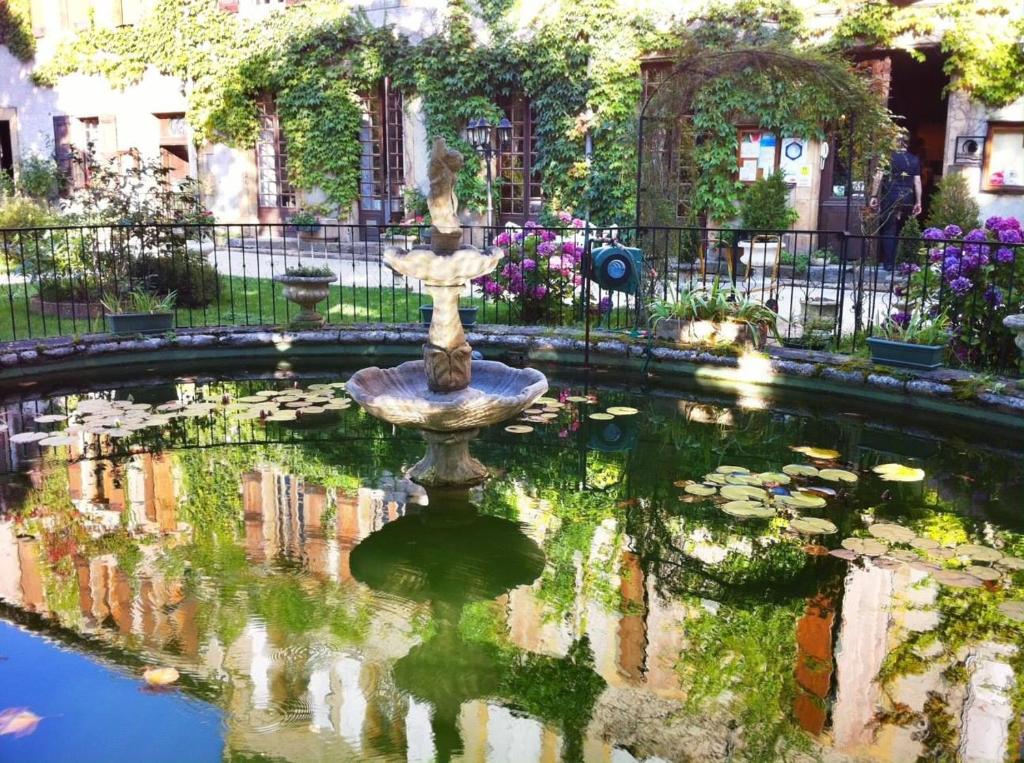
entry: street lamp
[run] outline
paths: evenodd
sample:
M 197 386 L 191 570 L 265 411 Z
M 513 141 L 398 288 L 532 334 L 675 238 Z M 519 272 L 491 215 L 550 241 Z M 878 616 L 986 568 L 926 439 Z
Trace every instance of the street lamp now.
M 492 160 L 503 151 L 507 150 L 511 142 L 513 127 L 511 122 L 504 115 L 497 125 L 493 125 L 484 117 L 470 120 L 465 131 L 465 137 L 485 163 L 486 171 L 487 203 L 487 228 L 493 228 L 493 183 Z M 496 145 L 494 138 L 495 134 L 497 138 Z

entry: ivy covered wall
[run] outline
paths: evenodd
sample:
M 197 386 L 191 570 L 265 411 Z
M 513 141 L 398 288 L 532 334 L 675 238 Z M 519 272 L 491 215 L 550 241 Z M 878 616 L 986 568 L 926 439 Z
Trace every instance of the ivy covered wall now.
M 34 74 L 40 85 L 52 85 L 73 72 L 102 75 L 118 88 L 140 81 L 148 66 L 183 80 L 188 98 L 188 119 L 198 139 L 249 149 L 255 142 L 258 127 L 256 104 L 261 95 L 273 94 L 289 145 L 289 174 L 297 188 L 323 190 L 329 202 L 343 210 L 358 197 L 360 94 L 387 74 L 402 93 L 419 96 L 428 135 L 439 134 L 467 154 L 472 150 L 459 137 L 467 119 L 483 114 L 496 119 L 501 101 L 519 94 L 529 97 L 536 115 L 537 163 L 546 202 L 606 222 L 631 220 L 635 187 L 637 110 L 641 94 L 641 59 L 648 55 L 676 51 L 686 42 L 710 48 L 770 44 L 801 53 L 822 51 L 828 55 L 873 46 L 898 46 L 931 34 L 942 43 L 953 85 L 994 107 L 1024 96 L 1024 54 L 1015 41 L 1024 35 L 1024 21 L 1012 16 L 1013 0 L 955 0 L 927 8 L 896 8 L 880 0 L 859 0 L 845 5 L 832 35 L 807 24 L 811 16 L 785 0 L 670 4 L 671 16 L 617 0 L 547 3 L 530 16 L 513 0 L 450 0 L 440 27 L 415 44 L 391 26 L 375 26 L 337 2 L 314 0 L 254 19 L 220 11 L 216 0 L 157 0 L 151 13 L 134 27 L 92 28 L 66 41 Z M 730 123 L 739 116 L 759 118 L 766 129 L 785 129 L 800 137 L 819 138 L 829 111 L 826 92 L 801 95 L 741 73 L 712 83 L 698 94 L 695 200 L 701 210 L 722 213 L 741 192 L 733 177 L 735 136 Z M 459 178 L 458 197 L 472 210 L 483 206 L 484 186 L 478 163 L 470 162 Z M 585 156 L 586 134 L 592 138 L 593 154 Z

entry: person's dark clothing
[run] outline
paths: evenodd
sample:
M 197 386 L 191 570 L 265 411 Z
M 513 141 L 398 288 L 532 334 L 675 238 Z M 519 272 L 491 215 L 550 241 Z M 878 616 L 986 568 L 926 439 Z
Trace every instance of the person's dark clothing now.
M 881 247 L 881 264 L 887 270 L 891 270 L 895 264 L 898 235 L 906 219 L 912 212 L 916 198 L 914 178 L 921 175 L 920 161 L 918 157 L 905 151 L 899 151 L 892 154 L 889 172 L 883 180 L 883 188 L 879 203 Z

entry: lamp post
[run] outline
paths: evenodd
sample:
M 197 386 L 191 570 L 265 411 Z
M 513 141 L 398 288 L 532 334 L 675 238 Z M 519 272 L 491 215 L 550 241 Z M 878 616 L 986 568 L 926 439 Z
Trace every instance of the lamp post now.
M 484 160 L 486 169 L 487 205 L 487 226 L 489 230 L 494 226 L 493 202 L 493 181 L 492 162 L 495 157 L 508 148 L 512 138 L 513 126 L 507 118 L 503 116 L 497 125 L 492 125 L 485 116 L 470 121 L 465 131 L 466 138 L 480 157 Z M 496 134 L 498 141 L 493 140 Z

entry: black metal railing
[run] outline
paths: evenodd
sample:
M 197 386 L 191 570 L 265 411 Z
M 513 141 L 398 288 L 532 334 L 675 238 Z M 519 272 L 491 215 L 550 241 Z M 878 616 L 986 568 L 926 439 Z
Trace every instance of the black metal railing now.
M 639 332 L 649 327 L 648 306 L 652 300 L 671 300 L 688 289 L 734 289 L 735 297 L 769 305 L 778 315 L 779 339 L 783 344 L 854 352 L 890 318 L 917 310 L 948 315 L 953 325 L 952 360 L 975 367 L 1016 371 L 1016 353 L 1001 317 L 1024 310 L 1024 245 L 1011 241 L 973 241 L 962 238 L 898 239 L 891 273 L 883 264 L 886 242 L 880 237 L 819 230 L 753 231 L 701 227 L 585 228 L 549 226 L 518 229 L 464 228 L 465 245 L 500 245 L 507 254 L 495 274 L 472 283 L 462 304 L 476 307 L 478 324 L 567 326 Z M 285 300 L 273 279 L 296 265 L 329 267 L 337 278 L 320 310 L 329 324 L 420 322 L 420 307 L 431 302 L 421 283 L 392 273 L 382 258 L 387 246 L 429 245 L 427 228 L 324 224 L 303 232 L 290 225 L 221 224 L 72 226 L 0 230 L 0 342 L 105 331 L 106 307 L 136 290 L 159 294 L 175 291 L 174 324 L 177 328 L 286 325 L 299 309 Z M 620 288 L 608 288 L 608 282 L 592 275 L 601 247 L 620 245 L 641 250 L 639 271 Z

